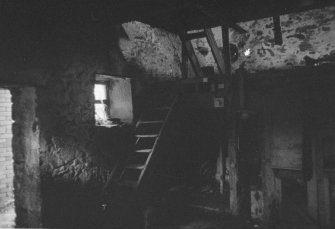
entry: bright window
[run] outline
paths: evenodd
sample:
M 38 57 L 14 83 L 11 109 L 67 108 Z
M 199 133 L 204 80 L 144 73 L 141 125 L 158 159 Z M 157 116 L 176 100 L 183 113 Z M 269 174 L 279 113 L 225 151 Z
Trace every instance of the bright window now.
M 94 92 L 95 100 L 101 100 L 99 101 L 103 100 L 102 101 L 107 99 L 107 91 L 106 87 L 107 88 L 106 84 L 95 84 L 94 88 Z
M 108 122 L 109 117 L 108 113 L 107 94 L 107 85 L 103 83 L 98 83 L 94 86 L 95 106 L 95 121 L 97 126 L 105 126 Z
M 110 75 L 101 75 L 97 74 L 96 77 L 96 82 L 94 86 L 95 108 L 95 120 L 97 126 L 103 126 L 108 127 L 117 126 L 125 124 L 132 124 L 133 118 L 132 94 L 131 89 L 131 78 L 108 76 Z

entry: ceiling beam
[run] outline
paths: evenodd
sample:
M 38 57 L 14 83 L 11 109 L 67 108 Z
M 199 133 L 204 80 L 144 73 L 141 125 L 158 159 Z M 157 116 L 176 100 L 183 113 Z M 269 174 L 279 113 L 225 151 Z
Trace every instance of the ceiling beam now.
M 247 33 L 247 31 L 240 26 L 236 24 L 229 24 L 229 27 L 242 34 Z
M 199 32 L 193 33 L 189 33 L 186 35 L 186 39 L 189 40 L 197 39 L 206 37 L 206 33 L 203 31 Z
M 283 44 L 283 40 L 282 35 L 280 21 L 280 16 L 275 16 L 274 18 L 273 16 L 274 29 L 273 27 L 274 32 L 274 36 L 275 44 L 277 45 L 281 45 Z

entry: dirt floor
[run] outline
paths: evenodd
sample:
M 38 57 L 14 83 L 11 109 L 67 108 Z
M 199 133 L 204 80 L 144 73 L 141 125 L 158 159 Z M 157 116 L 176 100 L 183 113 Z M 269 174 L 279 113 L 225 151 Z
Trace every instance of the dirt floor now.
M 320 229 L 315 222 L 307 217 L 304 212 L 294 206 L 286 207 L 284 206 L 280 217 L 274 222 L 266 224 L 258 222 L 246 220 L 242 218 L 210 212 L 194 210 L 185 212 L 174 212 L 178 214 L 171 214 L 163 221 L 155 225 L 150 226 L 146 229 Z M 0 228 L 15 228 L 15 215 L 14 206 L 10 206 L 0 212 Z

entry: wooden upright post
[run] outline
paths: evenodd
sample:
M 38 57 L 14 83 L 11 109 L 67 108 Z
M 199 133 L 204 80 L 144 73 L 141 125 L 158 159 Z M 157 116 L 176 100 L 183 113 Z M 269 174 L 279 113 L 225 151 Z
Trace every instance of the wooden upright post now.
M 182 45 L 182 78 L 185 79 L 188 77 L 188 56 L 187 51 L 185 45 Z
M 237 192 L 238 176 L 237 153 L 238 144 L 237 141 L 237 120 L 234 106 L 232 98 L 232 93 L 233 91 L 231 87 L 232 84 L 230 55 L 229 44 L 229 32 L 228 27 L 222 25 L 222 33 L 223 49 L 222 53 L 220 53 L 223 58 L 222 62 L 224 65 L 224 77 L 230 84 L 225 87 L 227 91 L 226 92 L 228 104 L 227 109 L 227 123 L 229 123 L 228 130 L 227 138 L 228 143 L 227 150 L 226 167 L 229 186 L 229 200 L 230 206 L 229 206 L 231 214 L 235 215 L 239 214 L 239 203 Z
M 229 191 L 229 198 L 230 210 L 231 214 L 235 215 L 239 214 L 238 203 L 237 188 L 238 178 L 237 155 L 236 129 L 236 121 L 234 117 L 230 115 L 231 117 L 227 118 L 231 121 L 230 123 L 228 135 L 228 156 L 226 159 L 226 167 L 228 175 Z
M 231 79 L 231 66 L 230 51 L 229 34 L 229 28 L 226 26 L 221 26 L 222 30 L 222 34 L 223 48 L 223 55 L 225 67 L 225 73 L 229 79 L 230 81 Z

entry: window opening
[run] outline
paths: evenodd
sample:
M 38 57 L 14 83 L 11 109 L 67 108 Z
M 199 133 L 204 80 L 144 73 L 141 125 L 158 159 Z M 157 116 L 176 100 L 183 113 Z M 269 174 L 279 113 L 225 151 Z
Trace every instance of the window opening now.
M 94 86 L 95 108 L 95 118 L 96 126 L 102 126 L 109 127 L 118 126 L 126 124 L 131 124 L 133 120 L 133 106 L 132 101 L 131 80 L 130 78 L 122 77 L 117 77 L 106 75 L 96 75 L 96 82 Z
M 107 92 L 107 84 L 105 83 L 96 83 L 94 87 L 95 105 L 95 117 L 96 125 L 99 126 L 103 126 L 108 125 L 109 119 L 110 118 L 108 114 L 108 108 L 107 97 L 108 99 Z

